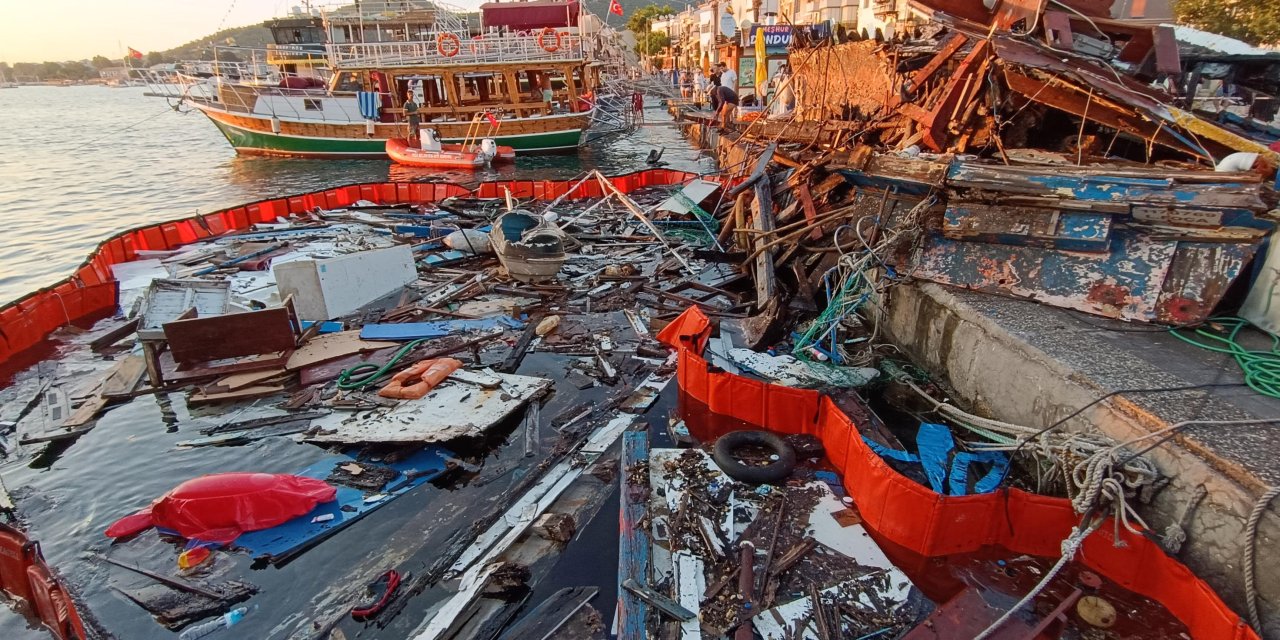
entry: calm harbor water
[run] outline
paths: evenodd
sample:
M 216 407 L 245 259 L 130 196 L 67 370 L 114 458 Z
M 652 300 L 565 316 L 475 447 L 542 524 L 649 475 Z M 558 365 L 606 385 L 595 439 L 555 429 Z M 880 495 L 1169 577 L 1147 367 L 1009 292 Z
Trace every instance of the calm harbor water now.
M 65 277 L 106 235 L 141 224 L 189 215 L 269 197 L 356 182 L 419 179 L 442 176 L 460 182 L 505 178 L 572 178 L 593 167 L 615 174 L 641 169 L 651 148 L 666 148 L 664 159 L 673 168 L 704 172 L 714 169 L 713 161 L 688 146 L 675 127 L 657 126 L 591 144 L 576 155 L 520 158 L 514 167 L 471 174 L 435 174 L 420 170 L 409 172 L 386 161 L 321 161 L 237 157 L 214 127 L 199 112 L 172 111 L 162 99 L 145 97 L 140 88 L 71 87 L 26 87 L 0 91 L 0 270 L 0 304 Z M 291 473 L 328 454 L 320 448 L 273 437 L 247 446 L 176 450 L 173 444 L 230 418 L 213 409 L 187 408 L 180 392 L 141 397 L 102 415 L 98 427 L 69 446 L 48 450 L 33 446 L 0 459 L 0 476 L 12 492 L 32 536 L 40 540 L 46 556 L 78 589 L 95 615 L 119 638 L 176 638 L 115 590 L 144 585 L 147 581 L 93 559 L 96 553 L 162 570 L 157 558 L 172 559 L 174 547 L 150 535 L 113 548 L 101 532 L 107 523 L 144 505 L 183 480 L 207 473 L 235 470 Z M 284 567 L 251 570 L 248 557 L 217 553 L 205 579 L 246 578 L 262 589 L 253 601 L 261 607 L 225 637 L 262 638 L 304 637 L 309 621 L 343 610 L 342 598 L 391 565 L 426 566 L 456 522 L 469 522 L 477 501 L 499 493 L 529 470 L 531 461 L 500 446 L 482 453 L 485 469 L 508 468 L 480 488 L 457 485 L 413 492 Z M 7 607 L 0 605 L 0 639 L 48 638 Z M 426 614 L 417 598 L 390 628 L 360 635 L 383 638 L 406 637 Z M 533 354 L 520 371 L 538 376 L 564 367 L 551 354 Z M 0 392 L 0 408 L 33 390 L 32 374 Z M 645 114 L 651 122 L 670 122 L 656 103 Z M 63 362 L 64 371 L 88 371 L 87 363 Z M 606 592 L 596 603 L 608 615 L 611 599 Z M 569 403 L 578 392 L 565 389 L 558 401 Z M 549 415 L 566 407 L 551 405 L 542 410 Z
M 106 235 L 142 224 L 192 215 L 255 200 L 356 182 L 399 180 L 448 179 L 460 182 L 513 178 L 568 179 L 594 167 L 610 175 L 644 168 L 644 159 L 654 147 L 667 147 L 663 158 L 672 168 L 710 172 L 712 161 L 688 146 L 674 127 L 646 127 L 636 134 L 597 141 L 575 155 L 520 157 L 514 166 L 476 172 L 456 173 L 398 167 L 385 160 L 324 161 L 239 157 L 205 116 L 184 106 L 176 112 L 161 98 L 145 97 L 143 88 L 111 88 L 96 86 L 34 87 L 0 90 L 0 229 L 0 305 L 67 276 Z M 645 114 L 651 122 L 670 122 L 665 113 L 653 103 Z

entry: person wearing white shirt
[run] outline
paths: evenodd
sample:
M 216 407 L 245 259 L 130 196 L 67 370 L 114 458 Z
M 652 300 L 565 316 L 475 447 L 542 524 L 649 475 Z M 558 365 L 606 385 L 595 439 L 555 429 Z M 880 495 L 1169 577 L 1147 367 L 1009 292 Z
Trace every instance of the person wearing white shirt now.
M 735 71 L 727 67 L 726 63 L 720 61 L 719 66 L 721 70 L 720 74 L 721 78 L 721 85 L 728 87 L 736 92 L 738 88 L 738 76 Z

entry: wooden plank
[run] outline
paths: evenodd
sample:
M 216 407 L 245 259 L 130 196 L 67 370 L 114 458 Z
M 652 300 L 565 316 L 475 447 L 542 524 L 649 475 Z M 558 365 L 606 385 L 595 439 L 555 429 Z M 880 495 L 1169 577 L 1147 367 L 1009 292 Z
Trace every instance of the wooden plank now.
M 121 361 L 114 370 L 114 374 L 107 379 L 101 390 L 101 395 L 107 399 L 113 399 L 130 397 L 147 369 L 146 359 L 141 355 L 131 355 Z
M 109 331 L 90 343 L 90 349 L 94 351 L 101 351 L 130 335 L 136 332 L 137 328 L 141 321 L 141 318 L 136 318 Z
M 251 399 L 263 397 L 282 392 L 285 387 L 277 385 L 270 386 L 254 386 L 223 393 L 206 393 L 202 391 L 198 391 L 190 395 L 187 403 L 192 406 L 217 402 Z
M 648 487 L 637 486 L 629 481 L 632 477 L 629 472 L 631 467 L 649 458 L 648 431 L 629 431 L 623 434 L 623 450 L 621 458 L 621 477 L 623 481 L 620 500 L 620 522 L 618 588 L 618 640 L 643 640 L 647 639 L 646 622 L 648 615 L 648 604 L 623 586 L 629 581 L 647 582 L 651 556 L 650 541 L 645 529 L 647 510 Z
M 501 635 L 498 640 L 549 640 L 581 609 L 598 594 L 598 587 L 574 587 L 561 589 L 531 610 L 527 615 Z
M 258 311 L 176 321 L 164 324 L 164 332 L 175 362 L 190 364 L 294 349 L 297 335 L 290 310 L 285 306 Z
M 360 331 L 354 330 L 321 335 L 304 344 L 290 355 L 285 368 L 292 370 L 300 369 L 361 353 L 376 351 L 382 349 L 400 347 L 399 343 L 384 341 L 367 341 L 359 338 Z
M 273 367 L 273 368 L 256 371 L 236 373 L 220 379 L 214 385 L 219 388 L 232 391 L 255 385 L 286 373 L 286 369 L 282 367 Z
M 777 293 L 772 249 L 760 252 L 755 261 L 754 270 L 756 290 L 756 309 L 763 309 L 768 302 L 774 300 Z M 760 237 L 762 243 L 775 228 L 773 213 L 772 186 L 767 178 L 757 182 L 755 187 L 754 216 L 754 228 L 761 233 Z
M 796 192 L 797 197 L 801 204 L 806 221 L 811 224 L 817 219 L 817 213 L 808 184 L 803 182 L 798 185 Z M 815 226 L 809 233 L 810 239 L 819 240 L 823 237 L 822 232 L 819 226 Z

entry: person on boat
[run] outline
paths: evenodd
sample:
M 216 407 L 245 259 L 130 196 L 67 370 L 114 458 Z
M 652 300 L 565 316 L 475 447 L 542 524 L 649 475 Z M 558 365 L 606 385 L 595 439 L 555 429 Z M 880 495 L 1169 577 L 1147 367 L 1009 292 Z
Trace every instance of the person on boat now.
M 421 117 L 418 112 L 419 106 L 414 100 L 414 96 L 412 92 L 408 92 L 403 107 L 404 112 L 409 128 L 408 138 L 412 146 L 419 145 L 419 129 L 421 122 Z

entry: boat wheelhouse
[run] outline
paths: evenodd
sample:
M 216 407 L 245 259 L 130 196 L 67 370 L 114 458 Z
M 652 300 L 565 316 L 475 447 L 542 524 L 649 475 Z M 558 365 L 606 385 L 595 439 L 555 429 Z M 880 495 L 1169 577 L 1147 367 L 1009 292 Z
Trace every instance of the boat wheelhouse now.
M 437 4 L 425 2 L 386 2 L 385 11 L 374 11 L 371 2 L 360 3 L 360 11 L 325 13 L 326 53 L 333 75 L 326 86 L 286 78 L 273 88 L 219 79 L 212 96 L 187 96 L 187 102 L 206 114 L 240 153 L 308 157 L 384 157 L 387 139 L 408 137 L 410 116 L 403 107 L 410 95 L 417 106 L 415 118 L 437 130 L 443 143 L 460 143 L 477 117 L 489 114 L 497 124 L 489 137 L 520 152 L 551 152 L 576 148 L 591 122 L 593 88 L 599 84 L 598 69 L 591 64 L 589 45 L 578 29 L 578 3 L 564 0 L 542 0 L 527 4 L 538 13 L 533 23 L 528 16 L 505 10 L 475 33 L 460 17 Z M 534 29 L 511 29 L 511 22 L 543 25 Z M 377 18 L 383 28 L 368 28 Z M 377 34 L 386 41 L 368 41 Z

